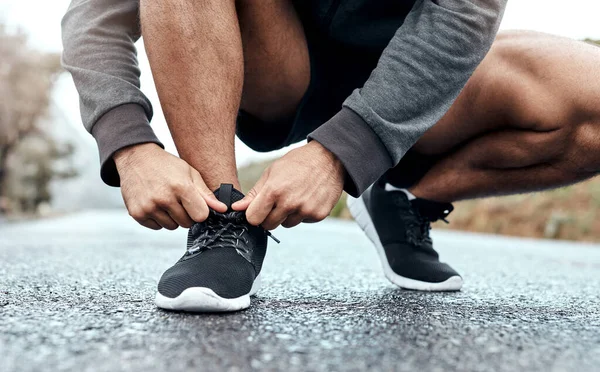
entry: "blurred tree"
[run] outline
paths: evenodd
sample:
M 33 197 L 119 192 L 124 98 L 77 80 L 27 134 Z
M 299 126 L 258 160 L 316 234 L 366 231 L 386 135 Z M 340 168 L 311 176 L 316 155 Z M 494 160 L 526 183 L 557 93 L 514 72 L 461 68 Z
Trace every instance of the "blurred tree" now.
M 51 180 L 58 177 L 71 177 L 76 173 L 64 165 L 60 168 L 61 161 L 73 154 L 73 146 L 59 144 L 49 135 L 48 128 L 51 123 L 47 118 L 51 99 L 51 92 L 57 77 L 61 71 L 59 54 L 38 52 L 28 47 L 26 35 L 19 33 L 9 34 L 5 27 L 0 24 L 0 212 L 36 212 L 40 204 L 51 201 L 48 189 Z
M 588 43 L 593 44 L 600 46 L 600 40 L 596 40 L 587 38 L 583 40 Z

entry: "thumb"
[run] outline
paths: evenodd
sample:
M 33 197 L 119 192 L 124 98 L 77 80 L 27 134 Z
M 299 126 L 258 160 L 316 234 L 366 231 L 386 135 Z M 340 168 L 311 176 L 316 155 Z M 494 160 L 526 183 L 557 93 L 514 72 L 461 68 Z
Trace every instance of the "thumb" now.
M 225 213 L 228 209 L 227 205 L 217 199 L 213 192 L 206 188 L 206 189 L 201 191 L 202 196 L 206 202 L 209 207 L 218 212 Z
M 232 204 L 232 209 L 236 211 L 242 211 L 247 209 L 250 204 L 256 197 L 259 193 L 266 181 L 267 177 L 265 172 L 261 177 L 254 186 L 245 196 L 243 199 Z
M 224 213 L 228 210 L 227 205 L 217 199 L 213 192 L 208 188 L 202 179 L 199 173 L 198 174 L 194 173 L 193 176 L 193 181 L 197 186 L 202 197 L 205 201 L 208 207 L 218 212 Z

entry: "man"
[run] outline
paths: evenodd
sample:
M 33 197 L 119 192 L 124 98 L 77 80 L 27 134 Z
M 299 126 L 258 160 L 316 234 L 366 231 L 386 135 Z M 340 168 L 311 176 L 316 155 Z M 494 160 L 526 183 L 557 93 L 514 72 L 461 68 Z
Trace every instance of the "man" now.
M 191 311 L 231 311 L 246 308 L 257 288 L 270 229 L 325 219 L 344 189 L 357 199 L 350 201 L 351 212 L 377 248 L 387 277 L 399 287 L 421 290 L 460 290 L 463 280 L 450 266 L 440 262 L 428 234 L 430 222 L 445 218 L 452 210 L 451 202 L 461 199 L 537 190 L 572 183 L 595 175 L 599 167 L 598 124 L 600 114 L 595 102 L 600 93 L 597 65 L 600 53 L 590 45 L 536 33 L 508 33 L 495 37 L 505 4 L 505 0 L 347 0 L 315 1 L 267 0 L 73 0 L 63 21 L 64 65 L 72 74 L 80 94 L 83 122 L 99 144 L 103 181 L 121 189 L 129 214 L 148 229 L 190 227 L 186 253 L 159 281 L 156 303 L 161 308 Z M 142 34 L 166 119 L 181 159 L 166 153 L 148 125 L 153 110 L 140 88 L 134 43 Z M 245 197 L 239 190 L 234 153 L 234 134 L 256 151 L 270 151 L 307 138 L 310 142 L 275 161 Z

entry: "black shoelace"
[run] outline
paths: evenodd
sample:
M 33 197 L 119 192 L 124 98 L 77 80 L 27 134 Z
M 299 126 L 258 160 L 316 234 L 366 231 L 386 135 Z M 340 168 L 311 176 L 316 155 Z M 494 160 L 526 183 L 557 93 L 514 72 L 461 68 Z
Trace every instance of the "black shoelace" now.
M 431 225 L 430 221 L 411 209 L 410 211 L 411 217 L 407 222 L 409 228 L 406 232 L 407 236 L 407 240 L 414 245 L 418 246 L 430 239 L 429 230 L 431 229 Z
M 249 255 L 247 234 L 249 226 L 246 221 L 243 213 L 233 211 L 231 212 L 222 213 L 211 211 L 209 216 L 205 222 L 202 233 L 195 238 L 187 250 L 188 256 L 202 251 L 216 248 L 233 247 L 244 256 Z M 278 243 L 281 242 L 268 231 L 265 233 L 275 241 Z
M 428 218 L 423 216 L 414 208 L 410 208 L 409 212 L 412 218 L 409 219 L 407 225 L 410 227 L 407 231 L 407 240 L 414 245 L 418 246 L 426 242 L 430 242 L 431 240 L 430 234 L 431 226 L 432 221 Z M 438 218 L 446 223 L 450 223 L 445 218 L 448 213 L 444 212 L 443 217 Z

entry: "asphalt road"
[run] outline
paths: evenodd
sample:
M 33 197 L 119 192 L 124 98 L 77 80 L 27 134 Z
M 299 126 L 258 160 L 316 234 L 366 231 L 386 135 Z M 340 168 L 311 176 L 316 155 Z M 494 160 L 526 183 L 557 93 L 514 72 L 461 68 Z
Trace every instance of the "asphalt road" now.
M 74 371 L 287 370 L 334 371 L 368 370 L 401 371 L 505 371 L 528 370 L 551 371 L 600 371 L 600 246 L 535 241 L 446 232 L 433 233 L 443 259 L 453 264 L 465 276 L 466 284 L 461 293 L 427 294 L 396 289 L 384 279 L 373 248 L 354 223 L 333 221 L 276 232 L 283 244 L 270 246 L 266 260 L 263 287 L 248 311 L 224 315 L 190 315 L 161 311 L 154 307 L 153 298 L 157 279 L 183 252 L 185 232 L 151 232 L 137 226 L 121 211 L 85 212 L 61 218 L 0 226 L 0 371 Z

